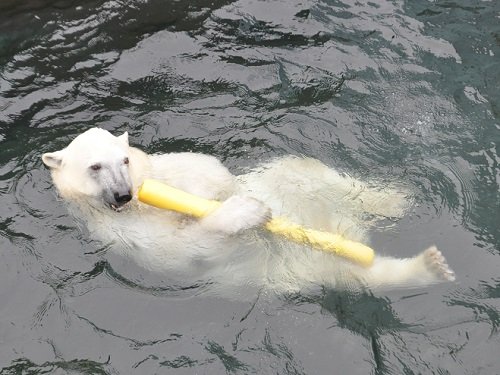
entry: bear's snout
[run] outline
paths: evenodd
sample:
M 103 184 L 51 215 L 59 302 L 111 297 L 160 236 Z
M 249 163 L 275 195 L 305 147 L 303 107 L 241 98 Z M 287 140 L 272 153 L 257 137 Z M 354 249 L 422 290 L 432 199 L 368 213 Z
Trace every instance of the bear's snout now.
M 117 203 L 121 205 L 126 203 L 130 201 L 132 198 L 130 191 L 128 191 L 124 193 L 114 192 L 114 198 L 116 202 Z

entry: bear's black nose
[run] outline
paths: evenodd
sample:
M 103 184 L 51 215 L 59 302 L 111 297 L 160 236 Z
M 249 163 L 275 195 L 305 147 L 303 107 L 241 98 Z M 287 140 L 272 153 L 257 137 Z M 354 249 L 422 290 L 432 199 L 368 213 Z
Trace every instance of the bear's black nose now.
M 132 198 L 131 194 L 128 192 L 124 194 L 121 194 L 117 192 L 115 193 L 114 194 L 114 198 L 117 203 L 121 203 L 123 204 L 129 202 Z

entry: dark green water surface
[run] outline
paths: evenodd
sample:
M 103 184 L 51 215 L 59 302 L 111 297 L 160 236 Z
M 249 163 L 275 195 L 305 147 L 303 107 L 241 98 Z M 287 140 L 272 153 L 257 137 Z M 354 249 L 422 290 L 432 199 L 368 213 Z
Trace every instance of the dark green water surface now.
M 500 6 L 498 1 L 320 1 L 172 1 L 146 0 L 72 1 L 2 1 L 0 13 L 0 374 L 500 374 L 500 169 Z M 42 153 L 64 147 L 74 136 L 95 125 L 117 133 L 128 129 L 132 143 L 150 152 L 193 151 L 215 154 L 234 172 L 281 154 L 305 154 L 356 176 L 399 181 L 413 190 L 414 204 L 404 218 L 371 231 L 372 245 L 381 253 L 407 257 L 434 243 L 442 250 L 457 275 L 457 281 L 419 289 L 357 294 L 326 290 L 308 295 L 257 295 L 245 302 L 204 294 L 207 287 L 187 280 L 180 288 L 110 254 L 73 220 L 55 193 L 48 172 L 39 159 Z

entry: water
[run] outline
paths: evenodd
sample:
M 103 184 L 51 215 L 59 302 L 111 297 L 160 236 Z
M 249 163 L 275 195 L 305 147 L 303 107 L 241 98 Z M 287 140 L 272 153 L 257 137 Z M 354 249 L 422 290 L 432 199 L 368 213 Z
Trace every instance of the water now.
M 500 152 L 500 7 L 496 1 L 369 2 L 343 1 L 208 1 L 46 1 L 4 2 L 0 6 L 0 279 L 0 374 L 184 374 L 256 373 L 263 374 L 442 374 L 499 374 L 500 268 Z M 210 287 L 188 279 L 182 286 L 148 274 L 130 262 L 111 255 L 69 216 L 63 203 L 58 200 L 39 155 L 64 147 L 74 136 L 95 125 L 117 133 L 128 129 L 132 143 L 152 152 L 193 151 L 215 154 L 235 172 L 276 155 L 305 154 L 356 176 L 401 182 L 412 189 L 414 204 L 404 218 L 372 229 L 372 244 L 379 252 L 406 257 L 435 242 L 459 276 L 457 282 L 420 289 L 358 294 L 323 289 L 309 295 L 269 295 L 264 292 L 244 302 L 204 294 Z

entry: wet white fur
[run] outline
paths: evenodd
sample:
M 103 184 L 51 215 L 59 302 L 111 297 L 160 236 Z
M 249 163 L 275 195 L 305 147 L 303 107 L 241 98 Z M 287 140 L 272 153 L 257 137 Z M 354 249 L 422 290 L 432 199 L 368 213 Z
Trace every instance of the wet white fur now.
M 182 274 L 197 280 L 202 279 L 214 281 L 224 289 L 234 289 L 247 284 L 282 291 L 300 290 L 311 285 L 322 285 L 339 288 L 411 286 L 420 286 L 455 278 L 437 247 L 431 247 L 415 257 L 402 259 L 377 256 L 372 267 L 366 268 L 329 254 L 278 238 L 259 227 L 272 215 L 284 215 L 297 222 L 318 229 L 339 232 L 354 240 L 366 241 L 363 228 L 363 215 L 398 217 L 404 213 L 405 195 L 397 190 L 375 188 L 355 179 L 343 176 L 316 160 L 289 156 L 274 160 L 235 178 L 215 157 L 192 153 L 180 153 L 149 155 L 128 145 L 127 133 L 117 138 L 105 130 L 94 128 L 77 137 L 66 149 L 43 155 L 43 162 L 51 168 L 53 180 L 62 197 L 78 209 L 78 214 L 101 240 L 112 243 L 115 250 L 131 257 L 144 268 L 156 272 Z M 103 188 L 87 171 L 92 163 L 104 163 L 111 168 L 123 168 L 120 162 L 125 157 L 129 157 L 128 174 L 135 193 L 144 178 L 154 178 L 199 196 L 224 202 L 220 209 L 201 220 L 147 206 L 134 199 L 119 213 L 105 205 L 99 195 Z

